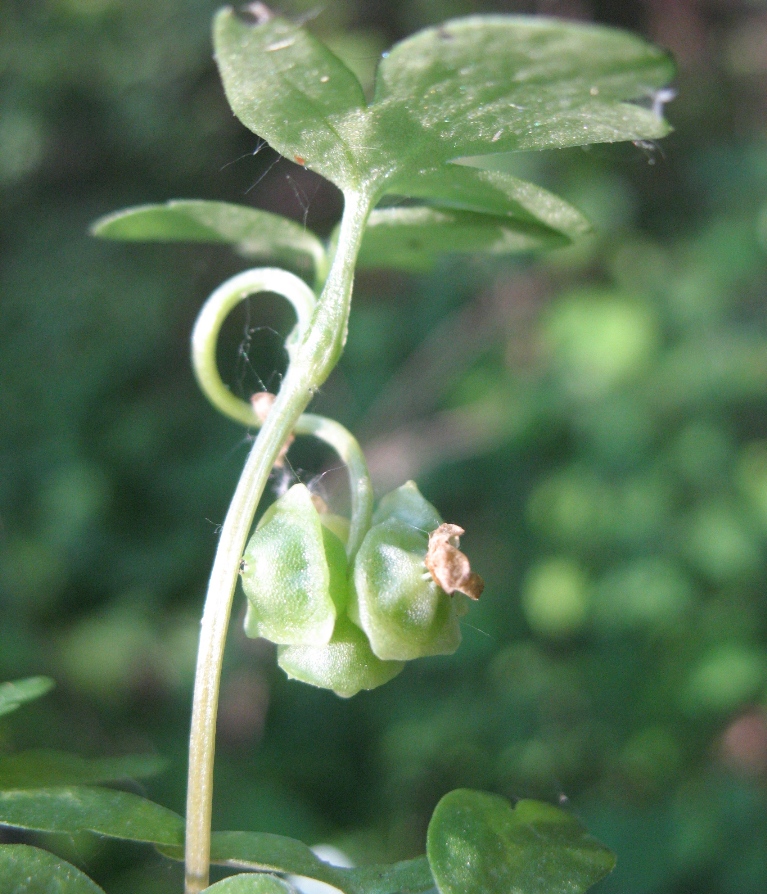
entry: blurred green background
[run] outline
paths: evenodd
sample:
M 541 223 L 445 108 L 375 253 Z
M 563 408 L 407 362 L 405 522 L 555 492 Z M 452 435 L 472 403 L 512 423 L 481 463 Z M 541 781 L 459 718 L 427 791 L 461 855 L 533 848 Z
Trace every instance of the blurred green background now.
M 399 859 L 422 852 L 427 818 L 441 794 L 459 785 L 565 804 L 619 854 L 618 869 L 598 890 L 605 894 L 763 894 L 767 881 L 767 3 L 757 0 L 571 0 L 530 2 L 330 0 L 322 7 L 296 1 L 282 7 L 291 15 L 311 14 L 313 28 L 368 77 L 382 49 L 419 27 L 471 12 L 538 12 L 626 26 L 670 47 L 679 62 L 678 96 L 667 112 L 677 131 L 658 147 L 630 145 L 523 155 L 499 163 L 564 195 L 593 219 L 594 238 L 543 258 L 505 262 L 448 257 L 428 276 L 359 275 L 345 358 L 313 404 L 360 434 L 381 492 L 413 476 L 446 519 L 467 528 L 464 545 L 488 587 L 465 621 L 463 646 L 453 658 L 414 661 L 392 684 L 347 702 L 282 678 L 269 645 L 248 641 L 234 623 L 222 691 L 214 827 L 261 830 L 338 844 L 357 861 Z M 187 339 L 196 312 L 211 289 L 243 264 L 224 248 L 101 244 L 87 235 L 91 220 L 126 205 L 194 197 L 240 202 L 290 215 L 326 235 L 341 211 L 337 193 L 310 173 L 272 155 L 228 111 L 212 60 L 209 30 L 214 0 L 2 0 L 0 42 L 0 680 L 45 673 L 59 682 L 53 695 L 0 721 L 0 749 L 53 746 L 92 755 L 150 751 L 168 758 L 168 770 L 140 790 L 183 813 L 191 680 L 199 615 L 216 536 L 249 444 L 246 434 L 211 410 L 193 385 Z M 228 379 L 241 394 L 278 385 L 289 314 L 276 302 L 262 301 L 228 322 L 220 358 Z M 45 840 L 115 893 L 167 891 L 179 874 L 149 850 L 81 838 Z M 343 502 L 343 470 L 315 445 L 301 441 L 290 451 L 294 467 L 328 495 Z

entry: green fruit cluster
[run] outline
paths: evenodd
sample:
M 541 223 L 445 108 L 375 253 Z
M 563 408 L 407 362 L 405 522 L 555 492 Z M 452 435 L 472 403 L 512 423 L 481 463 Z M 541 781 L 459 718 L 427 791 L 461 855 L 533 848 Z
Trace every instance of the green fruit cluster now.
M 469 599 L 457 589 L 450 595 L 436 582 L 439 578 L 427 565 L 431 542 L 445 542 L 446 536 L 429 538 L 438 531 L 462 529 L 444 525 L 435 508 L 425 500 L 412 481 L 383 497 L 355 557 L 348 562 L 345 547 L 343 522 L 338 517 L 318 511 L 306 486 L 295 484 L 266 511 L 243 556 L 242 581 L 248 604 L 244 630 L 249 637 L 263 637 L 278 645 L 278 663 L 289 677 L 350 697 L 363 689 L 372 689 L 389 681 L 403 669 L 405 661 L 424 656 L 453 653 L 461 642 L 460 619 L 467 609 Z M 450 548 L 463 563 L 468 564 L 453 538 Z

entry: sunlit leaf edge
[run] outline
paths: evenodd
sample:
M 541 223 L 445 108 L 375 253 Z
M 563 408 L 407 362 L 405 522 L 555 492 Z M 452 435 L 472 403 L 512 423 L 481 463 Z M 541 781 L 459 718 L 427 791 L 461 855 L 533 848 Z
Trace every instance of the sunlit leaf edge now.
M 16 710 L 23 704 L 37 699 L 48 693 L 56 685 L 54 680 L 44 676 L 35 676 L 14 681 L 0 683 L 0 716 L 4 715 Z

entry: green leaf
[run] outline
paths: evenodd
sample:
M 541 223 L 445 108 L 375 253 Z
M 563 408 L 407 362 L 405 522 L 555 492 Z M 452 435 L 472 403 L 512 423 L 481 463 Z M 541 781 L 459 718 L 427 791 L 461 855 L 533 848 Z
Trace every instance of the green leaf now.
M 166 763 L 156 756 L 128 756 L 112 758 L 86 759 L 76 755 L 48 750 L 32 750 L 13 755 L 0 755 L 0 790 L 46 788 L 57 786 L 105 783 L 134 778 L 141 778 L 153 775 L 161 771 Z
M 614 29 L 538 17 L 478 16 L 453 20 L 438 27 L 426 29 L 394 46 L 379 65 L 373 102 L 367 105 L 355 77 L 338 59 L 300 27 L 265 12 L 246 21 L 227 8 L 218 14 L 213 32 L 217 57 L 228 100 L 241 121 L 285 156 L 313 168 L 347 191 L 358 191 L 374 198 L 391 191 L 409 195 L 415 181 L 452 159 L 495 153 L 663 137 L 670 129 L 657 110 L 626 101 L 648 99 L 675 74 L 667 53 L 639 38 Z
M 0 845 L 0 877 L 3 883 L 2 890 L 8 894 L 104 894 L 103 890 L 85 874 L 69 863 L 44 850 L 21 844 Z
M 613 854 L 585 832 L 582 826 L 567 812 L 542 802 L 522 800 L 514 808 L 504 799 L 494 795 L 468 790 L 456 790 L 445 796 L 436 807 L 429 826 L 427 838 L 427 854 L 440 894 L 580 894 L 609 873 L 616 863 Z
M 673 78 L 674 66 L 668 54 L 635 36 L 614 29 L 538 17 L 504 16 L 476 16 L 454 20 L 422 31 L 396 45 L 379 65 L 373 108 L 379 107 L 377 130 L 380 142 L 399 147 L 399 169 L 413 171 L 461 156 L 662 137 L 670 130 L 661 117 L 652 111 L 623 101 L 646 98 Z
M 211 862 L 246 869 L 307 876 L 336 885 L 338 869 L 323 861 L 304 843 L 287 837 L 266 833 L 228 831 L 213 833 L 211 841 Z M 177 860 L 184 860 L 183 848 L 162 848 L 163 853 Z
M 260 873 L 246 873 L 229 877 L 206 888 L 204 892 L 215 892 L 215 894 L 296 894 L 296 889 L 286 881 L 273 875 Z
M 440 255 L 448 253 L 480 253 L 500 255 L 521 253 L 567 245 L 571 240 L 553 230 L 533 223 L 526 223 L 498 216 L 441 208 L 421 206 L 380 209 L 372 212 L 365 231 L 358 259 L 358 267 L 387 267 L 415 271 L 428 270 Z
M 404 195 L 428 200 L 440 206 L 490 214 L 525 223 L 543 225 L 573 240 L 591 232 L 591 224 L 577 209 L 561 198 L 534 184 L 500 172 L 482 170 L 460 164 L 438 165 L 419 171 L 416 176 L 399 181 Z
M 365 169 L 358 167 L 365 157 L 359 143 L 338 130 L 342 123 L 349 132 L 349 123 L 364 115 L 366 101 L 359 81 L 340 59 L 302 27 L 268 13 L 261 3 L 262 14 L 243 16 L 228 7 L 218 13 L 214 22 L 215 53 L 228 101 L 239 119 L 285 157 L 300 164 L 306 163 L 335 183 L 345 185 L 357 181 Z
M 92 233 L 100 238 L 131 241 L 143 240 L 172 242 L 185 241 L 224 243 L 233 245 L 240 253 L 249 257 L 267 258 L 297 266 L 310 261 L 317 270 L 324 268 L 326 262 L 325 251 L 320 240 L 304 227 L 282 216 L 244 206 L 229 203 L 198 200 L 175 200 L 162 205 L 146 205 L 127 209 L 103 217 L 93 224 Z
M 250 870 L 304 876 L 325 882 L 349 894 L 415 894 L 433 889 L 434 880 L 425 857 L 388 865 L 377 865 L 350 869 L 333 866 L 317 857 L 309 847 L 300 841 L 273 834 L 244 832 L 213 832 L 211 846 L 211 861 L 216 864 Z M 183 860 L 183 849 L 179 847 L 162 847 L 161 851 L 172 859 Z
M 37 676 L 20 680 L 0 684 L 0 716 L 12 712 L 25 703 L 36 699 L 44 695 L 54 687 L 55 683 L 52 679 L 42 676 Z
M 180 816 L 161 806 L 131 793 L 102 788 L 82 786 L 71 786 L 43 789 L 0 792 L 0 824 L 36 831 L 73 833 L 87 831 L 113 838 L 167 845 L 181 844 L 184 836 L 184 821 Z
M 434 889 L 435 883 L 426 856 L 388 865 L 364 867 L 354 869 L 340 870 L 346 874 L 355 887 L 349 894 L 401 894 L 417 894 Z

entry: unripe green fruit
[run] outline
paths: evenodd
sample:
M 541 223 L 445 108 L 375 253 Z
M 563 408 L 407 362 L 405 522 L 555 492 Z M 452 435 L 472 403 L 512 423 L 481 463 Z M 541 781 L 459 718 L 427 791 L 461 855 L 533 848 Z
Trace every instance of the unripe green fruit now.
M 424 656 L 454 653 L 461 641 L 459 618 L 465 611 L 465 598 L 459 594 L 448 596 L 435 582 L 424 563 L 428 547 L 428 532 L 438 527 L 441 521 L 435 509 L 422 497 L 413 483 L 409 482 L 383 499 L 376 514 L 381 521 L 369 530 L 355 558 L 348 615 L 367 635 L 374 653 L 382 660 L 408 660 Z
M 266 511 L 243 556 L 242 584 L 249 603 L 245 623 L 245 633 L 252 638 L 263 637 L 277 644 L 306 645 L 316 646 L 328 643 L 332 635 L 337 613 L 343 612 L 347 600 L 346 559 L 344 547 L 339 538 L 321 523 L 320 516 L 305 485 L 297 484 L 292 487 Z
M 442 520 L 435 507 L 423 497 L 414 481 L 410 480 L 398 488 L 382 497 L 372 517 L 372 524 L 376 525 L 390 518 L 396 518 L 426 534 L 437 528 L 441 524 Z
M 333 690 L 339 696 L 350 697 L 363 689 L 373 689 L 389 681 L 403 669 L 404 661 L 382 661 L 374 655 L 365 634 L 346 617 L 339 617 L 330 643 L 319 646 L 294 645 L 278 647 L 278 663 L 288 676 L 314 686 Z

